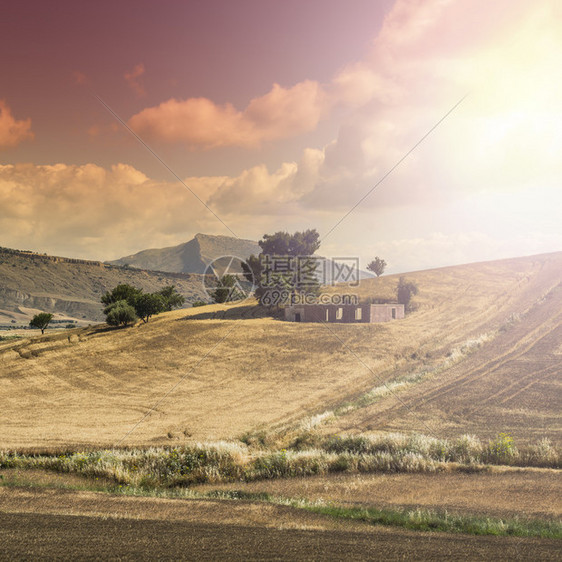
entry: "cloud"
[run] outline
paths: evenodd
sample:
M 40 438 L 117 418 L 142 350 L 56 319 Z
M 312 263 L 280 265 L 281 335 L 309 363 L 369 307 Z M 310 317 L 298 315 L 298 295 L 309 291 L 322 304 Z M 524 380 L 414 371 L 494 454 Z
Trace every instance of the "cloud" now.
M 154 181 L 128 164 L 117 164 L 108 169 L 92 164 L 79 166 L 62 164 L 49 165 L 18 164 L 0 166 L 0 230 L 3 234 L 3 245 L 19 248 L 28 248 L 30 239 L 41 241 L 41 251 L 109 259 L 148 247 L 163 246 L 187 240 L 198 231 L 212 232 L 217 230 L 216 219 L 202 207 L 194 203 L 192 195 L 178 182 Z M 190 187 L 206 199 L 221 179 L 188 179 Z
M 208 149 L 227 146 L 255 147 L 266 141 L 286 138 L 314 130 L 328 106 L 328 99 L 320 84 L 314 81 L 304 81 L 290 88 L 284 88 L 276 83 L 266 95 L 252 99 L 244 111 L 239 111 L 230 103 L 219 105 L 206 98 L 191 98 L 184 100 L 171 99 L 156 106 L 145 109 L 130 118 L 129 125 L 138 133 L 148 138 L 170 143 L 182 143 L 191 148 L 201 148 Z
M 140 79 L 144 75 L 145 71 L 145 67 L 143 63 L 138 63 L 133 69 L 133 70 L 124 74 L 124 77 L 128 84 L 138 97 L 144 97 L 146 93 L 145 89 Z
M 562 41 L 561 20 L 553 3 L 524 1 L 398 0 L 364 59 L 341 69 L 327 85 L 307 80 L 288 88 L 275 84 L 267 94 L 254 99 L 242 110 L 204 98 L 172 99 L 133 115 L 129 123 L 143 137 L 195 148 L 249 147 L 314 131 L 322 119 L 340 119 L 338 135 L 324 146 L 306 148 L 292 161 L 282 162 L 271 168 L 259 163 L 232 176 L 186 178 L 186 182 L 242 237 L 259 238 L 266 232 L 317 227 L 324 235 L 434 126 L 460 97 L 469 92 L 467 99 L 373 191 L 321 246 L 326 255 L 358 255 L 365 260 L 381 254 L 396 271 L 560 249 L 562 238 L 558 213 L 562 200 L 559 179 L 562 173 L 562 79 L 558 70 Z M 172 245 L 186 240 L 198 231 L 226 233 L 213 216 L 193 201 L 192 196 L 178 183 L 155 181 L 123 163 L 106 170 L 95 165 L 69 166 L 62 165 L 1 167 L 0 175 L 0 228 L 7 244 L 27 248 L 30 235 L 45 240 L 45 249 L 107 259 L 149 247 Z
M 14 147 L 27 140 L 31 140 L 35 137 L 31 129 L 31 119 L 20 120 L 16 120 L 12 114 L 10 109 L 4 100 L 0 100 L 0 149 Z
M 370 51 L 363 60 L 341 70 L 323 90 L 330 109 L 342 104 L 347 108 L 336 139 L 323 148 L 322 162 L 309 182 L 311 188 L 302 192 L 299 202 L 306 209 L 344 212 L 366 195 L 430 130 L 461 97 L 468 93 L 466 100 L 429 135 L 360 205 L 366 209 L 412 205 L 441 206 L 483 190 L 511 193 L 530 188 L 553 185 L 562 171 L 562 162 L 558 156 L 562 147 L 562 79 L 558 70 L 562 41 L 562 28 L 556 7 L 548 2 L 529 4 L 523 1 L 498 1 L 491 6 L 483 0 L 468 2 L 449 0 L 399 0 L 388 15 Z M 278 186 L 294 193 L 290 180 Z M 227 193 L 221 193 L 222 200 L 229 200 Z
M 319 169 L 324 157 L 323 151 L 306 148 L 299 162 L 284 163 L 275 171 L 270 173 L 265 165 L 259 165 L 244 171 L 237 177 L 226 178 L 218 184 L 216 190 L 209 200 L 210 204 L 226 215 L 243 215 L 248 216 L 254 214 L 269 216 L 287 215 L 298 211 L 295 207 L 303 195 L 313 189 Z
M 500 1 L 492 5 L 484 1 L 398 0 L 365 58 L 343 69 L 323 89 L 330 109 L 339 104 L 347 107 L 336 138 L 321 149 L 307 149 L 300 161 L 281 164 L 273 172 L 260 165 L 220 184 L 212 200 L 223 213 L 268 213 L 274 229 L 285 228 L 289 217 L 298 217 L 301 226 L 316 226 L 325 233 L 378 183 L 418 142 L 464 94 L 469 94 L 465 101 L 383 181 L 335 231 L 323 248 L 333 254 L 348 246 L 351 253 L 364 252 L 371 238 L 384 244 L 378 253 L 387 253 L 398 269 L 457 263 L 559 249 L 562 239 L 557 213 L 562 201 L 559 179 L 562 174 L 562 96 L 562 79 L 558 70 L 562 41 L 560 9 L 548 2 Z M 296 182 L 306 168 L 306 182 Z

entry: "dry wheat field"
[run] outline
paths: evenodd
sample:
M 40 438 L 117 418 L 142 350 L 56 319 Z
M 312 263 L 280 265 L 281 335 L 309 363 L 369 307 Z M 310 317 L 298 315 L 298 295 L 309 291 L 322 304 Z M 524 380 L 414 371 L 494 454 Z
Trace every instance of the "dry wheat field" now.
M 342 558 L 403 557 L 425 559 L 436 553 L 457 557 L 532 558 L 555 559 L 558 555 L 562 492 L 560 483 L 562 318 L 562 253 L 416 272 L 406 276 L 420 287 L 413 312 L 403 320 L 382 324 L 296 324 L 269 317 L 251 301 L 169 312 L 127 329 L 109 329 L 103 325 L 0 343 L 0 511 L 7 554 L 23 522 L 46 529 L 54 541 L 30 541 L 27 555 L 63 554 L 64 543 L 56 530 L 67 526 L 76 537 L 90 524 L 108 535 L 108 550 L 126 558 L 136 556 L 131 537 L 143 527 L 146 541 L 162 540 L 172 557 L 183 547 L 212 556 L 249 557 L 244 545 L 268 543 L 264 557 L 312 558 L 322 552 Z M 363 281 L 356 290 L 362 298 L 391 296 L 398 279 L 394 275 Z

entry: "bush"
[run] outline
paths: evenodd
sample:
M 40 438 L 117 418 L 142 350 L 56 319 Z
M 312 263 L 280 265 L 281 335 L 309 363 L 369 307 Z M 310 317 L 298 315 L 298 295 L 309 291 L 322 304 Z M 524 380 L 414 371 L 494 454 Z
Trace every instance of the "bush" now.
M 418 294 L 419 290 L 417 285 L 412 281 L 408 281 L 401 275 L 396 291 L 398 303 L 404 304 L 406 311 L 412 311 L 411 298 Z
M 124 300 L 121 300 L 108 306 L 104 311 L 106 315 L 106 323 L 112 326 L 125 326 L 136 321 L 137 317 L 135 309 Z

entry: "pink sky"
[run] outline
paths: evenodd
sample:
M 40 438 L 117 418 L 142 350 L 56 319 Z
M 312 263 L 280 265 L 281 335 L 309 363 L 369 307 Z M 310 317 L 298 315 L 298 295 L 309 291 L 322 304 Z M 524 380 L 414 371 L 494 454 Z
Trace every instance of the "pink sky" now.
M 555 2 L 460 0 L 329 0 L 269 2 L 246 0 L 234 2 L 38 2 L 22 1 L 2 9 L 7 31 L 1 37 L 3 56 L 0 93 L 0 245 L 78 257 L 111 259 L 150 247 L 184 243 L 197 232 L 229 234 L 223 225 L 95 99 L 95 94 L 108 104 L 239 237 L 258 239 L 268 231 L 317 228 L 323 236 L 466 94 L 458 108 L 346 219 L 325 240 L 319 253 L 334 256 L 359 256 L 364 262 L 379 254 L 397 271 L 561 250 L 562 86 L 559 69 L 562 52 L 562 12 Z

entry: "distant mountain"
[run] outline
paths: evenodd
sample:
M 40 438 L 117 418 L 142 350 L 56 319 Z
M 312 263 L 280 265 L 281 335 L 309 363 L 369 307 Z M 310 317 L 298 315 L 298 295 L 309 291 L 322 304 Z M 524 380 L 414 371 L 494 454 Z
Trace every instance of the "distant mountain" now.
M 223 256 L 235 256 L 245 261 L 252 254 L 257 255 L 261 253 L 261 249 L 257 242 L 226 236 L 198 234 L 190 241 L 176 246 L 159 249 L 149 249 L 106 263 L 114 265 L 168 272 L 204 273 L 208 264 Z M 325 261 L 318 264 L 318 276 L 322 283 L 329 284 L 345 281 L 348 274 L 345 268 L 357 268 L 359 264 L 352 260 L 347 262 L 335 262 L 329 258 L 318 258 Z M 370 273 L 356 269 L 353 275 L 361 279 L 374 277 Z M 219 263 L 218 274 L 221 266 L 228 265 Z M 231 264 L 229 271 L 233 271 Z
M 149 292 L 156 291 L 168 285 L 175 285 L 177 289 L 186 299 L 186 306 L 195 300 L 204 300 L 208 298 L 205 292 L 201 275 L 192 274 L 156 272 L 113 266 L 100 262 L 44 255 L 32 252 L 0 248 L 0 327 L 26 325 L 32 315 L 38 311 L 52 312 L 59 317 L 73 318 L 81 322 L 103 321 L 101 295 L 121 283 L 128 283 Z
M 193 239 L 188 242 L 175 246 L 158 249 L 149 249 L 115 260 L 106 263 L 110 264 L 165 272 L 188 273 L 204 273 L 208 264 L 219 257 L 226 256 L 234 256 L 244 260 L 252 254 L 258 254 L 262 251 L 258 244 L 254 241 L 226 236 L 216 235 L 197 234 Z

